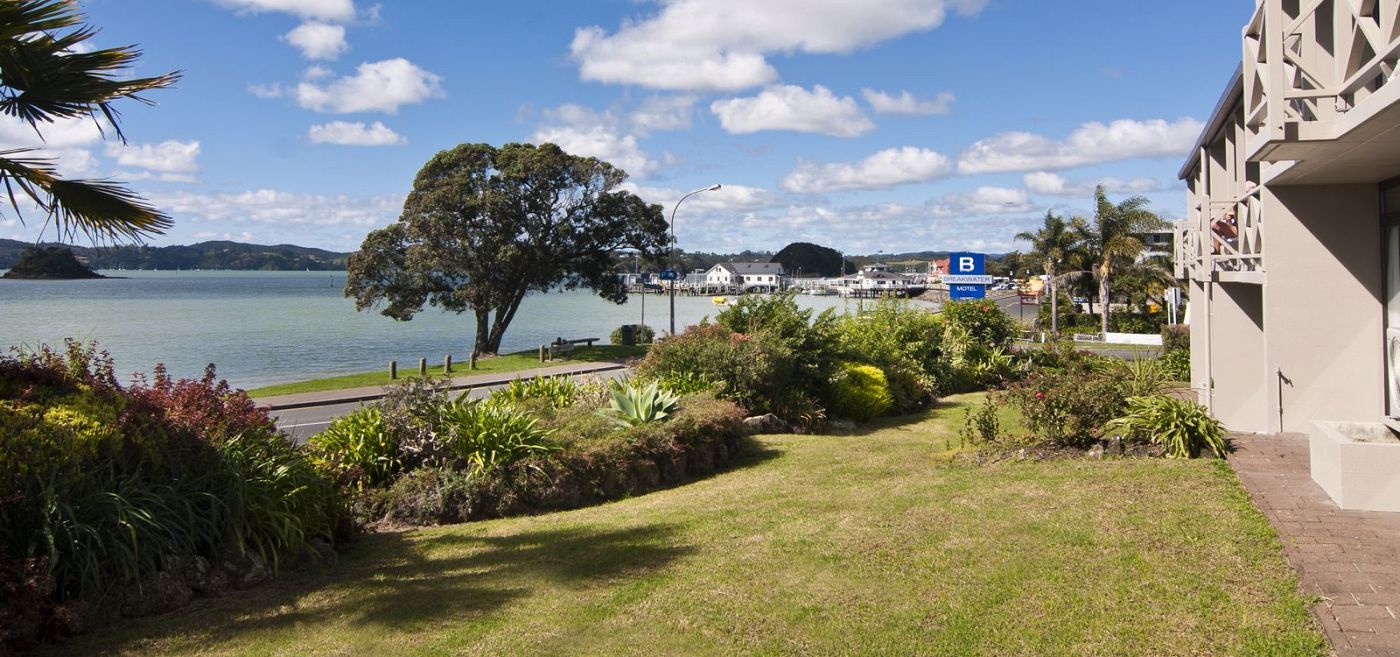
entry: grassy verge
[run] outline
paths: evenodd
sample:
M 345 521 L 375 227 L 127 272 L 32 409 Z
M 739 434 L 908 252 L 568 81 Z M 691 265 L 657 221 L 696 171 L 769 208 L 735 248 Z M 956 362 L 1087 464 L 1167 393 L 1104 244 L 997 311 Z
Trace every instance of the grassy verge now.
M 645 346 L 596 345 L 592 347 L 577 349 L 566 359 L 543 363 L 539 362 L 537 350 L 526 351 L 479 360 L 477 370 L 468 371 L 466 362 L 454 362 L 453 375 L 502 373 L 577 362 L 608 362 L 643 356 L 645 352 Z M 260 397 L 351 388 L 392 383 L 386 368 L 380 371 L 368 372 L 261 387 L 247 391 L 251 396 Z M 403 363 L 400 369 L 400 377 L 418 376 L 415 363 Z M 443 363 L 428 366 L 428 376 L 443 376 Z
M 981 398 L 957 396 L 924 415 L 887 421 L 850 436 L 762 436 L 737 469 L 704 481 L 611 504 L 562 513 L 367 536 L 323 572 L 287 576 L 264 587 L 164 617 L 127 621 L 115 632 L 81 639 L 48 651 L 68 655 L 302 655 L 306 654 L 465 655 L 1320 655 L 1324 649 L 1275 534 L 1224 463 L 1217 461 L 1068 461 L 965 466 L 949 458 L 966 407 Z

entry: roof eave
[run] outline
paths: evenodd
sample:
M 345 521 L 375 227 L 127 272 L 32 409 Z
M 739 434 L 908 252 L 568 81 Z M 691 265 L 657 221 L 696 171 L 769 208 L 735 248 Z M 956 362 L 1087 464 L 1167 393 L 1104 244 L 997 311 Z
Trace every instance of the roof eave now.
M 1183 165 L 1178 174 L 1178 179 L 1185 180 L 1196 166 L 1199 160 L 1201 147 L 1208 143 L 1213 135 L 1218 131 L 1228 118 L 1231 111 L 1242 95 L 1242 63 L 1236 67 L 1230 80 L 1217 102 L 1212 112 L 1211 117 L 1193 146 L 1187 160 Z

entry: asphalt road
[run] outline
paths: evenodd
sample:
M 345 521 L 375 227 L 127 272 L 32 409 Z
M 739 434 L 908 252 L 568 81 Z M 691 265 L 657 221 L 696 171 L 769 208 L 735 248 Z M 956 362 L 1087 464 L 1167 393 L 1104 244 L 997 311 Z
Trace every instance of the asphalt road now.
M 297 442 L 303 442 L 312 435 L 318 433 L 337 418 L 373 402 L 347 402 L 271 411 L 271 415 L 279 428 L 288 434 Z M 451 394 L 455 397 L 464 393 L 471 399 L 487 397 L 492 391 L 505 387 L 509 384 L 495 384 L 469 388 L 464 391 L 454 390 Z M 572 376 L 571 378 L 601 378 L 610 380 L 630 375 L 631 369 L 620 369 L 603 372 Z

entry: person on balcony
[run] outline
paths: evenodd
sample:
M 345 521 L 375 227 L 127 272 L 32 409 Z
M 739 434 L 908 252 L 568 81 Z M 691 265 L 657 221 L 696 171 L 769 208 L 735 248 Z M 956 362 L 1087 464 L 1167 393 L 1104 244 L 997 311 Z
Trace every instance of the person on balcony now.
M 1214 254 L 1220 254 L 1222 243 L 1229 245 L 1233 253 L 1238 253 L 1238 229 L 1235 210 L 1231 209 L 1226 211 L 1222 217 L 1212 222 L 1213 244 L 1213 250 Z

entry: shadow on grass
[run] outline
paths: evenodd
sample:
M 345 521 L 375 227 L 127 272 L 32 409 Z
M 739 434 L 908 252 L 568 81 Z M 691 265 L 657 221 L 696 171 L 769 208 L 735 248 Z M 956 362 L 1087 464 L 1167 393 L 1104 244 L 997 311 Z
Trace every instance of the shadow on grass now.
M 298 627 L 337 623 L 352 628 L 372 627 L 403 634 L 451 623 L 459 625 L 487 617 L 515 599 L 537 595 L 536 588 L 558 584 L 566 586 L 643 575 L 666 567 L 674 560 L 690 552 L 690 548 L 676 544 L 674 525 L 656 525 L 616 530 L 554 529 L 499 536 L 480 536 L 468 525 L 461 525 L 463 531 L 441 530 L 438 534 L 416 538 L 407 532 L 366 535 L 342 554 L 339 563 L 316 572 L 291 574 L 258 588 L 219 599 L 204 600 L 185 610 L 129 623 L 120 630 L 80 637 L 66 645 L 49 646 L 42 654 L 97 654 L 124 650 L 139 653 L 143 642 L 154 642 L 173 653 L 199 652 L 243 635 L 292 632 Z

